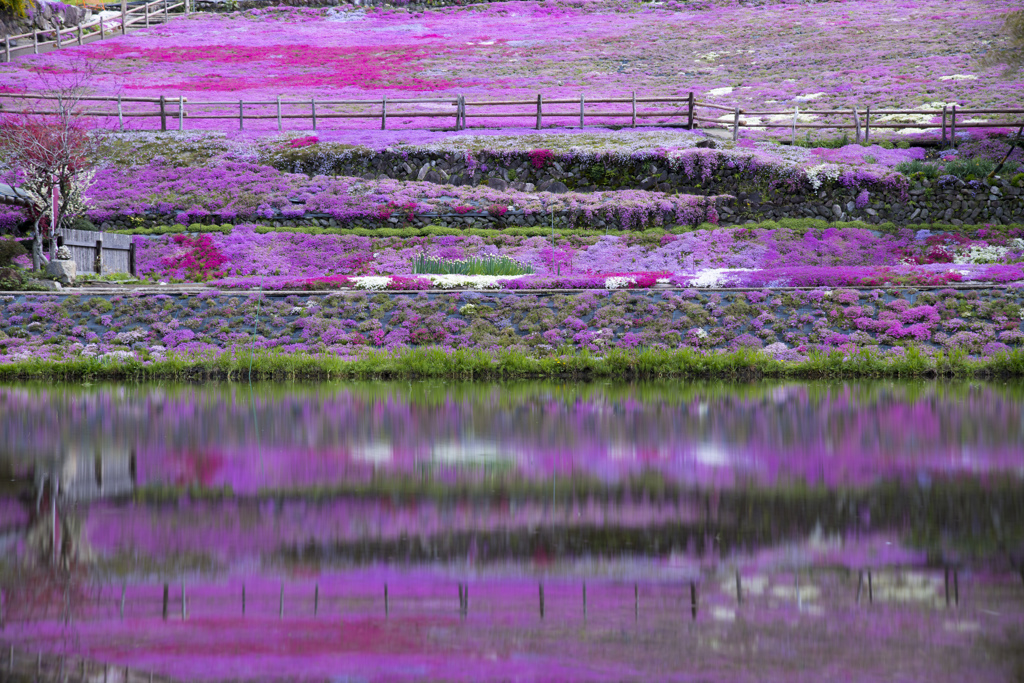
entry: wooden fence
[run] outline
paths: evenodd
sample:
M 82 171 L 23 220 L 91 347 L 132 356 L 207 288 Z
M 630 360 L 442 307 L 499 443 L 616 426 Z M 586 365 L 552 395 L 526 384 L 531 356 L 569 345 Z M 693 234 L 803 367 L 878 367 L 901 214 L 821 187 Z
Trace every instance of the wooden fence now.
M 91 273 L 100 274 L 123 273 L 136 274 L 136 263 L 134 242 L 130 235 L 76 230 L 61 230 L 65 245 L 70 248 L 78 273 Z
M 138 28 L 147 27 L 154 23 L 165 23 L 174 15 L 187 15 L 191 13 L 190 0 L 179 0 L 173 3 L 169 0 L 153 0 L 135 5 L 129 9 L 127 1 L 121 0 L 120 16 L 115 20 L 104 21 L 98 18 L 96 22 L 72 27 L 47 30 L 35 30 L 29 33 L 5 36 L 3 48 L 4 62 L 11 62 L 15 56 L 21 56 L 27 54 L 39 54 L 40 50 L 52 47 L 57 49 L 125 34 L 131 27 Z M 32 44 L 14 44 L 23 39 L 32 39 Z M 107 24 L 113 24 L 109 30 Z
M 239 130 L 260 121 L 274 121 L 278 131 L 284 131 L 286 120 L 308 121 L 315 132 L 323 119 L 378 119 L 383 131 L 391 119 L 434 119 L 435 126 L 466 130 L 471 119 L 487 122 L 492 128 L 496 119 L 519 119 L 540 130 L 547 122 L 569 121 L 582 127 L 593 121 L 629 127 L 644 125 L 724 128 L 737 140 L 740 129 L 786 129 L 795 142 L 798 130 L 816 129 L 851 130 L 855 141 L 870 141 L 873 131 L 941 128 L 943 141 L 954 140 L 957 129 L 982 128 L 1017 128 L 1024 120 L 1024 108 L 965 109 L 954 106 L 940 110 L 866 109 L 834 110 L 754 110 L 697 100 L 692 92 L 685 96 L 604 97 L 546 98 L 541 94 L 529 99 L 487 100 L 471 101 L 462 94 L 439 98 L 338 100 L 334 99 L 284 99 L 253 101 L 194 101 L 182 96 L 139 97 L 85 96 L 75 100 L 75 115 L 115 120 L 122 131 L 128 118 L 160 118 L 160 130 L 184 129 L 203 129 L 202 121 L 237 121 Z M 57 97 L 39 94 L 0 93 L 0 112 L 30 115 L 51 115 L 57 113 L 52 103 Z M 893 118 L 906 116 L 928 118 L 926 122 Z M 814 123 L 801 120 L 801 116 L 819 117 Z

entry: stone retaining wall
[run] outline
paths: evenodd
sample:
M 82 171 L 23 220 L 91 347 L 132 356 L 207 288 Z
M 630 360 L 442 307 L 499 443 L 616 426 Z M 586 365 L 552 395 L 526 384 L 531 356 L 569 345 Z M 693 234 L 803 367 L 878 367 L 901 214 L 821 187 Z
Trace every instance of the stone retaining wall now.
M 955 178 L 947 182 L 923 179 L 911 181 L 908 190 L 869 184 L 867 201 L 858 205 L 857 197 L 864 188 L 826 187 L 816 190 L 806 181 L 794 190 L 764 174 L 737 169 L 724 169 L 705 182 L 691 177 L 663 157 L 653 155 L 621 161 L 585 161 L 554 157 L 537 167 L 527 154 L 496 155 L 485 153 L 474 154 L 469 161 L 464 154 L 380 152 L 332 155 L 305 148 L 284 153 L 268 161 L 282 171 L 420 181 L 457 185 L 486 185 L 498 190 L 545 191 L 553 192 L 637 189 L 696 195 L 731 195 L 737 201 L 720 209 L 722 225 L 739 224 L 753 221 L 811 217 L 840 221 L 888 222 L 907 224 L 946 222 L 954 224 L 987 222 L 1005 224 L 1024 222 L 1024 189 L 1020 180 L 1000 179 L 990 186 L 980 181 L 965 182 Z
M 223 351 L 247 345 L 293 351 L 353 354 L 364 348 L 400 348 L 441 345 L 453 348 L 516 349 L 539 354 L 556 353 L 559 348 L 588 349 L 596 353 L 618 347 L 726 349 L 761 348 L 778 358 L 794 360 L 814 350 L 838 350 L 848 354 L 864 349 L 901 354 L 908 348 L 959 350 L 979 357 L 1024 344 L 1024 288 L 963 287 L 954 289 L 676 290 L 449 292 L 218 293 L 212 290 L 198 293 L 102 295 L 24 294 L 0 296 L 0 362 L 29 358 L 84 354 L 159 358 L 171 348 L 181 352 Z

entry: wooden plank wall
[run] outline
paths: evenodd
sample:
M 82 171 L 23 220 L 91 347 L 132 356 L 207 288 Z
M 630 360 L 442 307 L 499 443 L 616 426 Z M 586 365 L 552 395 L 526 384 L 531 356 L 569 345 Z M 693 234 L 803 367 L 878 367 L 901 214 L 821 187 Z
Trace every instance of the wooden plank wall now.
M 108 233 L 76 230 L 62 230 L 65 245 L 70 248 L 79 273 L 96 273 L 95 266 L 98 240 L 102 243 L 102 252 L 103 274 L 132 273 L 132 236 Z

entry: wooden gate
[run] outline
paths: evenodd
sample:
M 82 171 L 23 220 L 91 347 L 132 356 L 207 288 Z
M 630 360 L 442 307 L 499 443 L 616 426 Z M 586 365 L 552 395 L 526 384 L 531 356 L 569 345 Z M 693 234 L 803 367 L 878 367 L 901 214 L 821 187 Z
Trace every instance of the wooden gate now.
M 132 236 L 126 235 L 68 229 L 61 231 L 64 239 L 64 244 L 70 248 L 78 273 L 91 273 L 102 274 L 123 273 L 136 274 L 135 250 Z

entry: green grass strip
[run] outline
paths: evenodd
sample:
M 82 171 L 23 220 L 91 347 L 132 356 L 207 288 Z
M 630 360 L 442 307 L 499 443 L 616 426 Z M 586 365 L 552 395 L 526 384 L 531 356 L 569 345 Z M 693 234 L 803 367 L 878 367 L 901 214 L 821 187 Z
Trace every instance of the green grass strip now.
M 251 372 L 255 380 L 410 379 L 428 378 L 474 380 L 543 379 L 586 381 L 597 379 L 650 379 L 667 378 L 744 380 L 766 378 L 823 379 L 869 378 L 995 378 L 1024 377 L 1024 349 L 1017 349 L 982 360 L 971 359 L 961 351 L 926 353 L 910 347 L 902 358 L 885 358 L 868 350 L 846 358 L 839 352 L 812 355 L 803 362 L 782 362 L 754 350 L 704 353 L 690 349 L 668 350 L 613 350 L 601 355 L 565 348 L 556 355 L 534 356 L 514 350 L 492 354 L 478 350 L 425 348 L 396 352 L 370 350 L 353 359 L 329 355 L 293 354 L 274 351 L 238 351 L 217 355 L 174 356 L 145 364 L 139 361 L 115 362 L 86 358 L 67 360 L 35 359 L 0 365 L 0 380 L 55 380 L 59 381 L 110 380 L 245 381 Z

